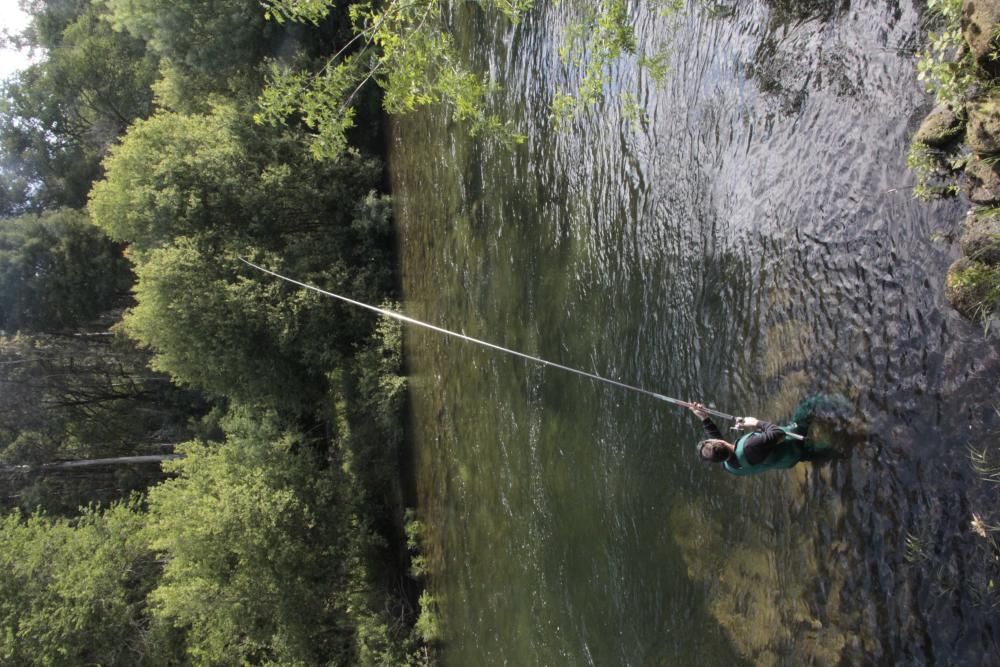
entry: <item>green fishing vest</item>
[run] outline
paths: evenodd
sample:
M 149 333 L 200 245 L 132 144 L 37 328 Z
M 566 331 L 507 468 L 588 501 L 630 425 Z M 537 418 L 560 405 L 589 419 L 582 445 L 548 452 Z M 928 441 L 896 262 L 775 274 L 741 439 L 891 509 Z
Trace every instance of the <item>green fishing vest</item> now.
M 774 449 L 771 454 L 762 461 L 754 465 L 749 464 L 745 457 L 744 447 L 747 440 L 753 433 L 747 433 L 736 442 L 735 452 L 741 467 L 737 468 L 731 467 L 727 460 L 724 464 L 725 471 L 735 475 L 742 476 L 757 474 L 769 470 L 791 468 L 801 460 L 803 453 L 802 445 L 798 440 L 788 437 Z M 791 432 L 791 427 L 779 427 L 782 431 Z

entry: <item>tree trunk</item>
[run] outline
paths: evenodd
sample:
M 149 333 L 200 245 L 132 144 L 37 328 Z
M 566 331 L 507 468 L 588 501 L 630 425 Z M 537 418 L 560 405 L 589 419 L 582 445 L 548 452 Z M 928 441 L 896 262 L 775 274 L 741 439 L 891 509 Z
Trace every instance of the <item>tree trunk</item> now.
M 89 459 L 59 462 L 36 465 L 17 465 L 0 467 L 0 472 L 30 472 L 106 466 L 127 464 L 154 463 L 181 458 L 181 454 L 157 454 L 155 455 L 145 455 L 95 459 Z

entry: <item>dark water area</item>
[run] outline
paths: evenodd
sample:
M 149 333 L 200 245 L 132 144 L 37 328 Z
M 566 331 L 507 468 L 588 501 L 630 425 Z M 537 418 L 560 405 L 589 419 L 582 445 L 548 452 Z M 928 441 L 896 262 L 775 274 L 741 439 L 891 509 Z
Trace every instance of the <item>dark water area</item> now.
M 471 62 L 503 85 L 495 103 L 528 137 L 519 147 L 471 137 L 439 111 L 406 116 L 394 125 L 390 154 L 407 314 L 534 355 L 679 398 L 702 400 L 724 411 L 782 421 L 806 396 L 837 395 L 845 406 L 821 426 L 844 458 L 753 478 L 733 478 L 696 460 L 700 424 L 683 409 L 423 331 L 407 331 L 420 510 L 431 531 L 432 588 L 440 603 L 446 665 L 731 665 L 983 664 L 998 654 L 1000 571 L 995 537 L 976 533 L 972 520 L 1000 526 L 1000 490 L 976 470 L 994 459 L 1000 430 L 1000 334 L 955 315 L 943 298 L 944 275 L 959 251 L 947 238 L 970 206 L 964 199 L 928 204 L 913 200 L 905 159 L 909 138 L 932 102 L 916 81 L 914 55 L 926 26 L 922 2 L 777 2 L 689 3 L 681 17 L 666 17 L 631 4 L 642 48 L 671 50 L 671 72 L 658 84 L 627 58 L 612 67 L 608 98 L 557 132 L 548 116 L 552 97 L 581 76 L 558 60 L 559 32 L 572 18 L 569 7 L 548 5 L 512 27 L 467 3 L 454 11 L 456 33 Z M 642 116 L 627 115 L 619 93 L 629 93 Z

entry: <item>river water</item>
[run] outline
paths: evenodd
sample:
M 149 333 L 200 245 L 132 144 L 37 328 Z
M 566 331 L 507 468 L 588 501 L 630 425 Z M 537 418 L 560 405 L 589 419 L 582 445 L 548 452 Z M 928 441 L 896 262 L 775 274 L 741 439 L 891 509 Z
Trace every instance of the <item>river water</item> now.
M 943 276 L 958 250 L 948 237 L 969 205 L 961 200 L 926 205 L 913 199 L 905 161 L 908 139 L 932 103 L 916 82 L 913 53 L 926 26 L 921 7 L 907 2 L 689 2 L 682 15 L 667 17 L 630 3 L 642 49 L 670 49 L 672 70 L 657 84 L 627 57 L 611 67 L 607 98 L 557 132 L 547 114 L 553 95 L 582 75 L 559 61 L 560 30 L 573 18 L 568 3 L 542 8 L 512 27 L 466 2 L 453 12 L 457 42 L 474 65 L 503 85 L 495 104 L 528 138 L 519 147 L 471 137 L 439 110 L 406 116 L 394 123 L 391 156 L 406 313 L 444 327 L 665 394 L 777 421 L 789 418 L 799 400 L 818 393 L 839 397 L 841 407 L 824 432 L 843 458 L 752 478 L 733 478 L 696 460 L 700 426 L 690 413 L 662 402 L 420 330 L 407 330 L 406 347 L 412 378 L 412 427 L 421 517 L 429 524 L 430 589 L 439 602 L 445 665 L 733 665 L 977 664 L 998 652 L 1000 581 L 996 542 L 973 531 L 973 518 L 1000 525 L 1000 494 L 973 468 L 978 451 L 995 449 L 999 431 L 1000 336 L 957 317 L 942 297 Z M 619 92 L 629 93 L 642 115 L 625 114 Z

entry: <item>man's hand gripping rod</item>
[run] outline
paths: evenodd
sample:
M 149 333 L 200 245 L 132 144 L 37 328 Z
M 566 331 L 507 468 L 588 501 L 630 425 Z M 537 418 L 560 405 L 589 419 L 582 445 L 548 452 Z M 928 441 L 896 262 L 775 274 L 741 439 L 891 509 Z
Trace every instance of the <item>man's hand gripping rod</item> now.
M 720 418 L 729 420 L 734 422 L 733 430 L 742 430 L 747 420 L 752 419 L 754 423 L 750 426 L 755 426 L 758 420 L 754 418 L 742 417 L 738 417 L 691 402 L 682 401 L 659 394 L 653 394 L 658 398 L 670 403 L 692 409 L 696 407 L 703 412 Z M 784 431 L 786 437 L 801 441 L 805 441 L 805 436 L 788 431 Z

